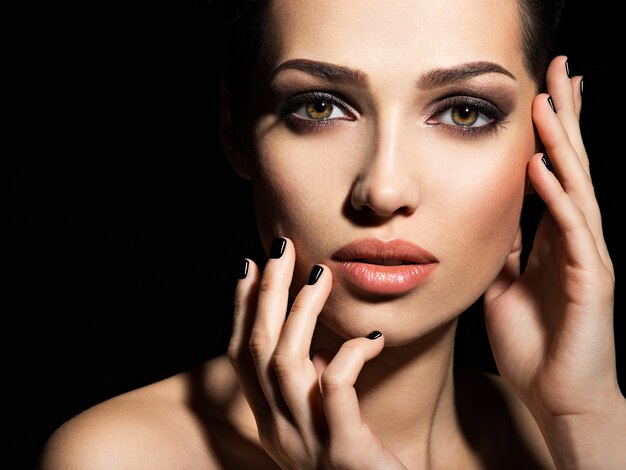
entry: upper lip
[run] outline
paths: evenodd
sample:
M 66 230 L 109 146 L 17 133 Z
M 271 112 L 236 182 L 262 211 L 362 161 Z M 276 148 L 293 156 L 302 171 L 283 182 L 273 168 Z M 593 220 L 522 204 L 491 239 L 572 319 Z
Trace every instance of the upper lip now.
M 438 262 L 437 258 L 426 250 L 415 243 L 400 239 L 394 239 L 386 241 L 378 238 L 369 238 L 356 240 L 344 246 L 333 254 L 333 258 L 337 260 L 346 261 L 356 261 L 384 265 L 417 264 L 426 264 Z

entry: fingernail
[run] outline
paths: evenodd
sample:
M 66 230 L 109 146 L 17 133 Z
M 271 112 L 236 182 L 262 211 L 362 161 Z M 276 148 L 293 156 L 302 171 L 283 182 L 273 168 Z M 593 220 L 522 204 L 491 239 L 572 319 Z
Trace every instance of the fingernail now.
M 565 61 L 565 68 L 567 76 L 570 77 L 570 72 L 569 65 L 568 61 Z
M 583 80 L 581 77 L 580 86 L 580 93 L 582 96 L 584 89 L 583 84 Z
M 323 271 L 322 267 L 318 265 L 314 265 L 312 269 L 308 278 L 307 285 L 313 285 L 317 282 L 321 275 Z
M 548 99 L 547 98 L 549 104 L 553 111 L 554 112 L 556 113 L 556 110 L 555 105 L 551 96 L 549 96 Z
M 281 237 L 277 237 L 272 243 L 269 254 L 269 258 L 275 259 L 279 258 L 283 255 L 286 245 L 286 239 Z
M 548 170 L 552 171 L 552 165 L 550 161 L 546 155 L 544 154 L 541 158 L 542 161 Z
M 378 338 L 382 336 L 382 334 L 380 331 L 376 330 L 375 330 L 371 332 L 365 337 L 371 340 L 377 339 Z
M 239 279 L 244 279 L 247 277 L 249 266 L 249 262 L 247 259 L 243 259 L 241 264 L 240 266 L 239 275 Z

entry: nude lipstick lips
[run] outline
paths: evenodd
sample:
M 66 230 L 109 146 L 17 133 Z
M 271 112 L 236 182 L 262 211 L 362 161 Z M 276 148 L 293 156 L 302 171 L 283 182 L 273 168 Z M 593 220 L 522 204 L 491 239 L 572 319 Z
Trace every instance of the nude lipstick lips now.
M 403 294 L 415 288 L 427 278 L 439 264 L 436 257 L 418 245 L 405 240 L 395 239 L 387 241 L 376 238 L 367 238 L 353 241 L 333 254 L 334 272 L 359 290 L 369 294 L 392 295 L 398 295 Z

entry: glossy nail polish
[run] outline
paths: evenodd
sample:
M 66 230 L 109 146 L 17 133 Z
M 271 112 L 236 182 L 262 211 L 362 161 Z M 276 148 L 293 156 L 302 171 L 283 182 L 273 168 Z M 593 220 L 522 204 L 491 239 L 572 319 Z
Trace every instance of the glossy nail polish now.
M 565 67 L 566 73 L 568 78 L 571 77 L 570 72 L 569 65 L 568 61 L 565 61 Z
M 283 254 L 286 246 L 286 239 L 281 237 L 277 237 L 272 243 L 269 254 L 269 258 L 274 259 L 280 258 Z
M 374 330 L 367 335 L 366 338 L 372 340 L 376 339 L 382 336 L 382 334 L 380 331 Z
M 583 79 L 581 79 L 580 84 L 580 94 L 582 95 L 584 90 L 583 83 Z
M 554 102 L 551 96 L 549 96 L 548 99 L 547 99 L 550 106 L 555 113 L 557 112 L 555 106 Z
M 311 271 L 307 281 L 307 285 L 314 285 L 318 280 L 323 272 L 323 268 L 322 267 L 318 265 L 314 265 Z
M 247 277 L 249 266 L 249 262 L 247 259 L 243 259 L 240 266 L 238 278 L 240 279 L 244 279 Z
M 544 154 L 541 158 L 542 161 L 548 170 L 552 171 L 552 165 L 550 161 L 546 155 Z

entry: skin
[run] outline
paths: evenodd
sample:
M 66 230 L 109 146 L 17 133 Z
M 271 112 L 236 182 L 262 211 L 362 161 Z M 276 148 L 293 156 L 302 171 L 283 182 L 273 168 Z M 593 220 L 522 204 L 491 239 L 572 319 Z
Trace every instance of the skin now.
M 363 335 L 383 327 L 387 345 L 402 345 L 428 333 L 457 316 L 487 288 L 502 265 L 514 241 L 525 190 L 526 166 L 535 149 L 531 111 L 532 98 L 537 92 L 522 63 L 519 50 L 510 46 L 513 36 L 508 24 L 497 20 L 497 14 L 514 14 L 515 3 L 486 14 L 483 9 L 452 9 L 460 13 L 446 16 L 447 4 L 380 7 L 375 16 L 349 3 L 332 7 L 340 11 L 303 33 L 302 18 L 280 2 L 275 4 L 275 37 L 269 38 L 275 53 L 268 68 L 272 70 L 289 61 L 303 58 L 357 69 L 367 76 L 368 87 L 351 84 L 339 85 L 315 78 L 304 72 L 285 68 L 271 78 L 270 89 L 280 102 L 284 95 L 315 89 L 336 88 L 359 111 L 353 121 L 336 120 L 321 131 L 294 132 L 271 110 L 262 115 L 255 127 L 256 147 L 253 182 L 263 238 L 267 247 L 276 235 L 290 236 L 297 253 L 293 292 L 303 284 L 313 263 L 330 263 L 331 255 L 345 244 L 363 237 L 412 240 L 434 254 L 441 262 L 427 285 L 389 303 L 374 303 L 350 291 L 343 279 L 337 278 L 322 315 L 324 323 L 345 339 Z M 454 133 L 451 126 L 428 124 L 440 97 L 457 88 L 482 91 L 496 106 L 512 108 L 501 128 L 484 136 Z M 428 71 L 487 61 L 501 65 L 517 78 L 500 73 L 488 73 L 445 87 L 414 86 Z M 501 39 L 489 42 L 473 31 L 484 21 L 494 25 L 490 35 Z M 467 44 L 467 48 L 450 51 L 450 42 Z M 386 54 L 371 54 L 384 43 Z M 457 31 L 459 38 L 451 38 L 450 29 Z M 335 31 L 344 31 L 339 40 Z
M 516 3 L 497 0 L 396 1 L 390 2 L 277 0 L 272 3 L 270 45 L 257 81 L 258 117 L 252 125 L 253 152 L 247 152 L 234 140 L 227 108 L 222 116 L 226 150 L 235 170 L 253 184 L 261 238 L 268 251 L 275 236 L 285 237 L 285 253 L 268 261 L 263 270 L 249 259 L 247 276 L 236 284 L 233 333 L 227 354 L 192 370 L 101 403 L 64 424 L 50 439 L 43 454 L 42 469 L 115 468 L 601 468 L 624 466 L 626 405 L 617 385 L 612 325 L 614 273 L 604 240 L 578 121 L 581 106 L 580 77 L 567 77 L 564 56 L 555 57 L 547 73 L 548 93 L 539 93 L 523 64 L 515 27 Z M 432 274 L 412 290 L 394 295 L 359 292 L 341 274 L 332 255 L 345 244 L 365 237 L 412 240 L 436 256 L 438 263 Z M 458 316 L 484 292 L 487 328 L 501 376 L 466 373 L 453 369 L 454 333 Z M 501 109 L 500 123 L 475 133 L 452 120 L 449 96 L 471 96 Z M 526 271 L 520 275 L 520 213 L 526 194 L 536 191 L 549 208 L 540 224 Z M 310 90 L 324 91 L 342 99 L 318 128 L 302 121 L 319 115 L 306 112 L 306 100 L 285 109 L 285 103 Z M 303 60 L 359 71 L 348 80 L 325 80 L 303 65 Z M 470 69 L 470 64 L 481 72 L 453 83 L 427 82 L 433 71 Z M 550 173 L 536 151 L 535 128 L 555 168 Z M 324 269 L 314 285 L 305 284 L 314 264 Z M 475 124 L 488 126 L 493 116 L 481 116 Z M 375 329 L 383 333 L 375 339 L 365 337 Z M 490 24 L 489 34 L 481 34 L 483 24 Z

